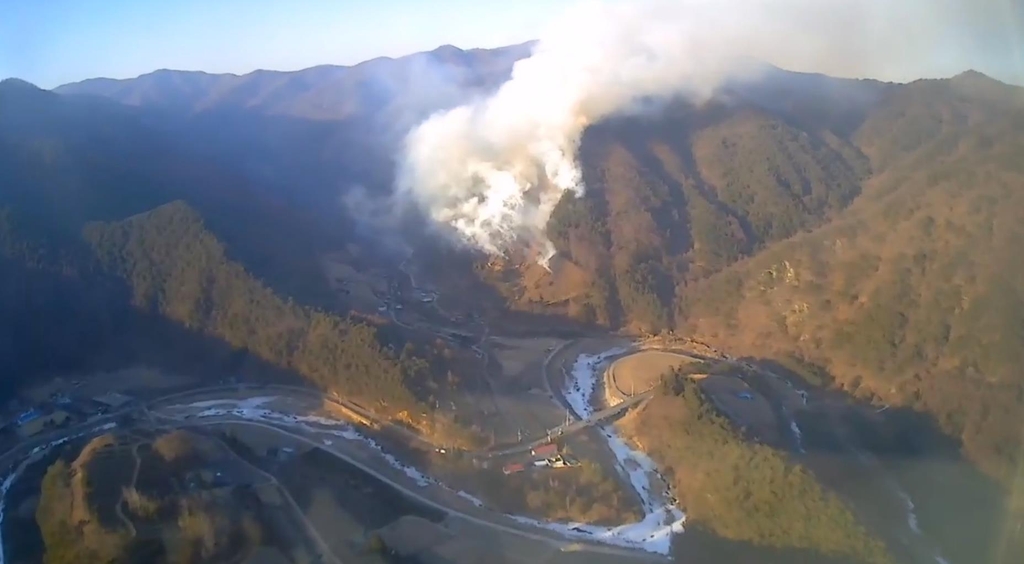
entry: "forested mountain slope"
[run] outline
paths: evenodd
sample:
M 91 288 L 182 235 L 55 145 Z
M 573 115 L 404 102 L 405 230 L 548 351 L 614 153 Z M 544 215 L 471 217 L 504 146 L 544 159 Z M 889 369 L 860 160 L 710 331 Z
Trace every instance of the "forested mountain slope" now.
M 365 220 L 363 211 L 345 206 L 347 193 L 366 191 L 371 197 L 388 195 L 394 180 L 395 157 L 408 130 L 437 110 L 453 107 L 495 89 L 509 77 L 514 62 L 529 55 L 532 43 L 501 48 L 464 50 L 449 46 L 396 58 L 378 58 L 349 67 L 326 65 L 290 72 L 260 70 L 240 76 L 186 71 L 162 70 L 126 80 L 94 79 L 55 88 L 59 94 L 101 97 L 139 109 L 148 121 L 170 137 L 188 145 L 192 151 L 227 164 L 261 183 L 259 187 L 272 197 L 298 205 L 324 222 L 337 222 L 351 214 L 350 221 Z
M 35 221 L 25 222 L 75 235 L 87 221 L 120 219 L 181 198 L 201 212 L 211 229 L 228 245 L 230 254 L 267 282 L 295 298 L 322 304 L 333 299 L 321 277 L 315 254 L 325 248 L 338 246 L 344 232 L 321 229 L 307 213 L 269 195 L 261 184 L 227 165 L 191 152 L 186 144 L 149 125 L 143 112 L 101 99 L 61 96 L 18 81 L 0 82 L 0 205 L 12 206 L 19 214 L 31 214 Z
M 774 243 L 830 220 L 855 199 L 868 172 L 868 161 L 854 145 L 827 130 L 803 129 L 790 120 L 749 103 L 713 101 L 702 105 L 674 104 L 657 116 L 618 118 L 591 127 L 585 134 L 580 152 L 587 192 L 581 199 L 563 198 L 547 229 L 562 259 L 585 272 L 593 290 L 574 294 L 566 311 L 583 319 L 609 325 L 624 325 L 653 332 L 673 326 L 673 304 L 686 286 Z M 527 308 L 548 306 L 525 291 L 517 306 Z
M 548 226 L 559 253 L 550 272 L 516 261 L 478 267 L 480 276 L 500 290 L 512 308 L 567 315 L 589 323 L 647 331 L 678 328 L 742 350 L 761 350 L 802 356 L 829 369 L 846 387 L 929 410 L 993 473 L 1006 477 L 1012 462 L 1006 453 L 1016 436 L 1004 422 L 1018 414 L 1021 381 L 1011 370 L 1018 360 L 1020 287 L 1012 252 L 1019 240 L 1021 92 L 976 73 L 900 85 L 770 70 L 753 83 L 730 85 L 718 98 L 698 105 L 676 101 L 651 114 L 612 118 L 587 129 L 579 154 L 588 191 L 582 199 L 564 198 Z M 376 60 L 351 68 L 323 67 L 295 73 L 256 73 L 240 77 L 161 72 L 128 81 L 91 81 L 61 88 L 61 92 L 87 92 L 177 116 L 189 116 L 170 138 L 197 141 L 200 152 L 241 166 L 246 175 L 269 181 L 247 190 L 309 209 L 309 203 L 335 202 L 315 213 L 338 211 L 339 179 L 385 193 L 390 190 L 395 144 L 359 138 L 356 126 L 384 122 L 415 105 L 417 116 L 459 101 L 457 94 L 494 88 L 528 45 L 492 53 L 448 48 L 395 60 Z M 241 262 L 286 296 L 306 293 L 275 279 L 285 271 L 244 252 L 249 237 L 231 235 L 235 217 L 220 222 L 214 210 L 236 209 L 239 198 L 224 196 L 221 207 L 210 202 L 209 189 L 184 196 Z M 449 99 L 411 103 L 427 68 L 456 88 Z M 61 157 L 60 147 L 44 140 L 17 146 L 22 159 L 35 159 L 46 175 L 63 168 L 41 166 Z M 144 182 L 123 177 L 118 203 L 142 199 L 135 212 L 175 199 L 129 189 Z M 125 145 L 122 161 L 139 162 L 134 143 Z M 285 178 L 295 179 L 295 191 L 269 187 Z M 301 189 L 312 185 L 333 187 L 313 197 Z M 69 202 L 70 190 L 52 194 L 51 202 Z M 167 122 L 142 112 L 166 132 Z M 289 235 L 261 241 L 303 240 Z M 315 101 L 331 99 L 319 112 Z M 107 129 L 126 136 L 122 126 Z
M 864 184 L 862 197 L 835 221 L 767 248 L 764 252 L 685 289 L 677 306 L 678 328 L 737 350 L 799 356 L 827 368 L 842 387 L 885 403 L 910 405 L 934 414 L 945 430 L 962 441 L 964 450 L 987 471 L 1005 481 L 1011 479 L 1021 447 L 1020 421 L 1024 411 L 1024 381 L 1020 374 L 1024 336 L 1024 269 L 1018 257 L 1024 234 L 1024 92 L 972 73 L 941 81 L 921 81 L 901 88 L 883 101 L 854 136 L 877 173 Z
M 226 357 L 248 356 L 325 389 L 333 389 L 369 406 L 387 405 L 389 413 L 406 409 L 419 414 L 413 387 L 423 382 L 425 362 L 408 351 L 393 354 L 405 344 L 400 332 L 391 332 L 387 340 L 366 322 L 345 316 L 343 305 L 333 302 L 317 260 L 321 248 L 342 244 L 335 233 L 322 231 L 287 206 L 261 197 L 248 178 L 188 153 L 123 107 L 103 100 L 66 98 L 17 81 L 0 83 L 0 280 L 0 361 L 10 369 L 2 384 L 6 394 L 37 377 L 138 363 L 162 365 L 169 356 L 217 365 Z M 309 307 L 327 302 L 335 307 Z
M 131 106 L 157 107 L 190 112 L 243 109 L 261 114 L 281 115 L 318 120 L 339 120 L 355 115 L 409 111 L 418 107 L 427 111 L 462 102 L 467 92 L 492 88 L 506 80 L 514 62 L 529 55 L 532 42 L 499 48 L 463 50 L 450 45 L 397 58 L 380 57 L 351 66 L 325 65 L 289 72 L 258 70 L 244 75 L 214 74 L 197 71 L 160 70 L 130 79 L 95 78 L 60 86 L 54 90 L 62 94 L 101 96 Z

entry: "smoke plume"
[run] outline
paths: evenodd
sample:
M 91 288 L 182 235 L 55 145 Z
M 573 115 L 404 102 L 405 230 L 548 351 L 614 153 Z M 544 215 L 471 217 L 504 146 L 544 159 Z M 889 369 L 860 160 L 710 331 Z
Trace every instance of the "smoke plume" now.
M 449 227 L 466 242 L 489 253 L 500 254 L 518 243 L 540 250 L 543 264 L 553 251 L 543 231 L 554 207 L 566 191 L 579 196 L 585 190 L 576 154 L 584 128 L 610 115 L 631 111 L 640 100 L 681 95 L 698 102 L 714 94 L 725 82 L 750 78 L 763 61 L 788 69 L 857 77 L 902 78 L 944 71 L 934 63 L 949 60 L 950 25 L 958 36 L 973 37 L 962 26 L 969 8 L 979 34 L 995 21 L 969 7 L 987 3 L 968 0 L 892 3 L 885 0 L 846 1 L 832 0 L 675 0 L 662 2 L 588 3 L 577 6 L 552 23 L 529 57 L 516 63 L 510 79 L 489 97 L 433 115 L 408 134 L 399 173 L 399 193 L 418 203 L 430 218 Z

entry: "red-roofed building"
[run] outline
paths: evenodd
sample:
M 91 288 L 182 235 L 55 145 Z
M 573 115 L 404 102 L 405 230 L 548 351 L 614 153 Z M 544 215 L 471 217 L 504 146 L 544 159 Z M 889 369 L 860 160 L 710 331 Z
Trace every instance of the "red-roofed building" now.
M 504 466 L 503 471 L 506 475 L 509 474 L 521 472 L 525 469 L 524 465 L 521 463 L 511 463 Z
M 549 443 L 544 445 L 537 447 L 531 450 L 531 453 L 535 456 L 545 458 L 549 458 L 554 456 L 558 454 L 558 446 L 553 443 Z

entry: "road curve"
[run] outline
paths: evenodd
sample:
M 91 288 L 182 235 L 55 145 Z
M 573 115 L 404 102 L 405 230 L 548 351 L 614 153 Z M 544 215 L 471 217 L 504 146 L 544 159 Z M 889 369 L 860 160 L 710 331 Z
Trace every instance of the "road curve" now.
M 552 545 L 560 551 L 579 551 L 581 546 L 587 551 L 626 557 L 662 561 L 667 557 L 635 549 L 621 548 L 604 544 L 597 544 L 564 537 L 555 532 L 548 535 L 527 531 L 521 528 L 469 515 L 451 507 L 441 504 L 410 489 L 372 468 L 351 457 L 312 439 L 268 423 L 253 421 L 239 417 L 227 416 L 223 419 L 211 420 L 184 420 L 162 415 L 155 415 L 161 419 L 182 427 L 233 424 L 247 425 L 269 429 L 322 450 L 358 468 L 392 488 L 413 499 L 453 517 L 482 526 Z

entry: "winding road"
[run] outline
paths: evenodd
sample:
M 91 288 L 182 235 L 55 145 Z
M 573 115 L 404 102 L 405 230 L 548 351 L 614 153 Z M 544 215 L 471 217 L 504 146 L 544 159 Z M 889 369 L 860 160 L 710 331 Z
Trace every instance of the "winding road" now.
M 341 441 L 326 446 L 322 441 L 316 441 L 304 435 L 273 424 L 249 420 L 239 417 L 227 416 L 222 419 L 206 420 L 182 420 L 159 415 L 162 420 L 170 422 L 179 427 L 193 427 L 214 426 L 226 424 L 252 426 L 270 430 L 324 451 L 359 469 L 411 499 L 442 512 L 450 517 L 515 536 L 547 544 L 560 551 L 586 551 L 654 561 L 664 561 L 663 557 L 640 551 L 601 544 L 589 543 L 582 543 L 577 539 L 568 539 L 556 533 L 541 529 L 532 532 L 528 526 L 515 522 L 500 514 L 494 514 L 492 518 L 479 517 L 440 503 L 410 488 L 347 454 L 340 447 Z
M 254 426 L 269 429 L 323 450 L 363 471 L 410 498 L 442 511 L 451 518 L 530 541 L 543 543 L 558 551 L 587 552 L 648 561 L 665 561 L 663 556 L 632 548 L 627 548 L 565 535 L 558 532 L 528 524 L 482 507 L 461 508 L 441 503 L 422 494 L 417 486 L 402 483 L 348 454 L 343 450 L 345 441 L 316 441 L 292 430 L 268 423 L 248 420 L 242 417 L 227 415 L 213 419 L 183 419 L 158 413 L 153 410 L 172 405 L 193 396 L 209 397 L 221 392 L 230 400 L 236 400 L 238 392 L 243 390 L 256 391 L 264 390 L 300 394 L 307 397 L 312 394 L 326 401 L 337 401 L 337 399 L 307 388 L 277 385 L 233 385 L 202 388 L 180 392 L 152 400 L 144 405 L 123 409 L 75 426 L 55 431 L 37 439 L 23 443 L 0 455 L 0 464 L 15 465 L 38 448 L 70 437 L 85 437 L 110 430 L 110 424 L 120 417 L 130 414 L 140 415 L 139 421 L 158 422 L 161 427 L 176 428 L 216 425 L 226 423 Z M 317 536 L 317 545 L 327 545 Z

